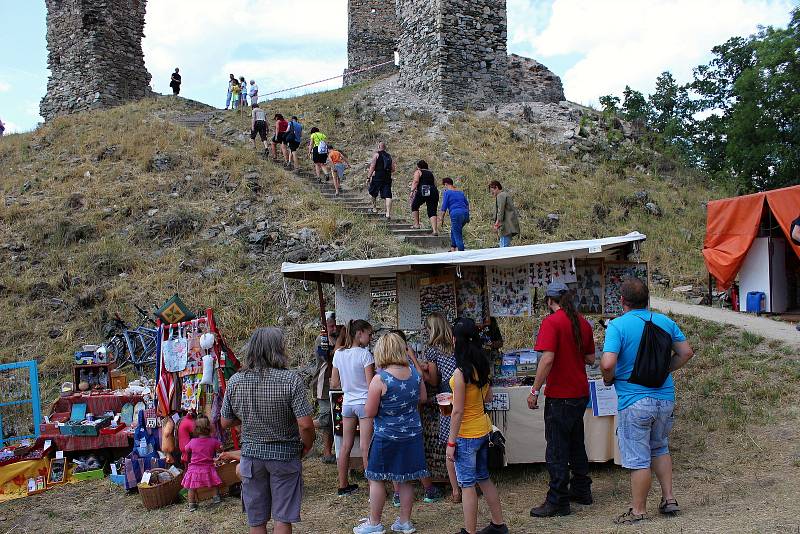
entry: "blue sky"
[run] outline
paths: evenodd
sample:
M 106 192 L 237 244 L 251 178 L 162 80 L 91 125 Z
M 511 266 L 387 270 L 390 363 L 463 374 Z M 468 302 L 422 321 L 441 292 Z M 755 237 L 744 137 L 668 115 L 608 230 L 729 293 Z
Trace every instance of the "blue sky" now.
M 586 104 L 596 104 L 599 96 L 610 93 L 619 94 L 627 83 L 647 94 L 652 91 L 656 75 L 669 69 L 680 82 L 689 80 L 692 68 L 709 60 L 711 47 L 735 35 L 749 35 L 760 25 L 786 26 L 793 0 L 508 0 L 509 51 L 535 58 L 563 78 L 567 99 Z M 182 95 L 217 106 L 224 106 L 227 72 L 257 79 L 263 93 L 337 75 L 346 67 L 347 0 L 238 0 L 235 12 L 218 0 L 149 0 L 143 47 L 154 90 L 167 94 L 170 72 L 180 66 L 184 81 Z M 45 26 L 46 12 L 43 1 L 0 0 L 0 18 L 3 22 L 3 45 L 0 49 L 0 116 L 10 132 L 33 129 L 39 120 L 38 103 L 45 92 L 48 77 Z M 336 88 L 338 81 L 318 85 L 304 91 Z

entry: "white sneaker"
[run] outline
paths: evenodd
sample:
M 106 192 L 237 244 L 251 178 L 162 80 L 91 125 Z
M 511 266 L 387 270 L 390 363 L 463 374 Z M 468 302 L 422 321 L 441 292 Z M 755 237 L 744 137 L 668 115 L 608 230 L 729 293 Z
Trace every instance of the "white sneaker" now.
M 412 534 L 416 532 L 415 528 L 412 524 L 410 520 L 405 523 L 401 523 L 398 517 L 391 527 L 392 532 L 397 532 L 405 534 Z
M 371 525 L 368 519 L 361 524 L 353 528 L 353 534 L 385 534 L 386 532 L 385 528 L 381 524 L 375 525 Z

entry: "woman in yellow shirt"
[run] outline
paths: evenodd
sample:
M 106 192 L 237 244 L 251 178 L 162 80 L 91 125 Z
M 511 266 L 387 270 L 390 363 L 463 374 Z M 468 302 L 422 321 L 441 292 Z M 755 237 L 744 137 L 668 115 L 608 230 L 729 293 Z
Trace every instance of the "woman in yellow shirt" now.
M 456 369 L 450 381 L 453 394 L 450 432 L 446 451 L 447 461 L 454 462 L 457 481 L 462 490 L 462 503 L 465 525 L 459 534 L 508 534 L 508 529 L 503 520 L 502 510 L 497 489 L 489 478 L 488 465 L 488 453 L 491 424 L 484 408 L 484 403 L 491 395 L 489 384 L 490 364 L 488 354 L 483 350 L 479 332 L 474 322 L 467 318 L 459 318 L 453 328 L 455 344 Z M 476 531 L 478 506 L 475 484 L 480 486 L 491 513 L 491 522 L 483 529 Z

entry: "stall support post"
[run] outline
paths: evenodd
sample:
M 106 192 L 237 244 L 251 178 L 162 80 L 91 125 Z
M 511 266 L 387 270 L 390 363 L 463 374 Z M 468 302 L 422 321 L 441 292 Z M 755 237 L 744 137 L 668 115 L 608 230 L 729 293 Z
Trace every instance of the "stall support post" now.
M 325 302 L 321 280 L 316 280 L 320 311 L 321 327 L 325 332 L 327 328 L 326 317 L 325 319 L 326 311 Z

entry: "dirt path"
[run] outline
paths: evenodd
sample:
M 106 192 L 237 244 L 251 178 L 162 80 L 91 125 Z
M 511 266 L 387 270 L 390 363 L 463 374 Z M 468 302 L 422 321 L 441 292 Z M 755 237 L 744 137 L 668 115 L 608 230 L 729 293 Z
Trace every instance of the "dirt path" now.
M 651 308 L 666 313 L 672 313 L 691 316 L 705 320 L 737 327 L 768 339 L 779 341 L 796 348 L 800 349 L 800 334 L 793 324 L 786 323 L 730 310 L 678 302 L 655 297 L 651 297 Z

